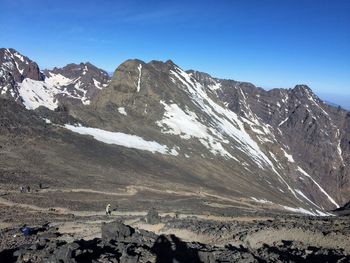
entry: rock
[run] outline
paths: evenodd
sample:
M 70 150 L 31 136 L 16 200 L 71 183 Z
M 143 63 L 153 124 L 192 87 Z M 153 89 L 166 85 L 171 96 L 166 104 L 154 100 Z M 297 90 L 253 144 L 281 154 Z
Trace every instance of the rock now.
M 150 224 L 156 224 L 160 223 L 161 219 L 157 211 L 153 208 L 149 210 L 147 215 L 146 216 L 146 222 Z
M 123 224 L 122 222 L 118 221 L 112 221 L 114 222 L 107 223 L 103 223 L 102 226 L 102 240 L 106 242 L 108 242 L 111 240 L 116 240 L 120 241 L 124 240 L 128 237 L 130 237 L 135 233 L 135 229 L 129 226 Z

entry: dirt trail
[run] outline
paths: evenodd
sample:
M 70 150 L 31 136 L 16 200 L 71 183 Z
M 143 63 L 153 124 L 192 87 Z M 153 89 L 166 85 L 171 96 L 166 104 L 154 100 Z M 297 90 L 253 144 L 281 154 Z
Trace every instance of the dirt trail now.
M 95 216 L 101 216 L 105 215 L 105 211 L 80 211 L 72 210 L 67 208 L 57 207 L 45 208 L 33 205 L 17 203 L 7 200 L 3 198 L 0 198 L 0 204 L 2 204 L 10 207 L 14 207 L 14 206 L 33 210 L 43 212 L 54 212 L 58 214 L 72 215 L 79 216 L 84 217 L 84 216 L 88 217 Z M 113 214 L 115 216 L 145 216 L 147 213 L 147 211 L 114 211 Z

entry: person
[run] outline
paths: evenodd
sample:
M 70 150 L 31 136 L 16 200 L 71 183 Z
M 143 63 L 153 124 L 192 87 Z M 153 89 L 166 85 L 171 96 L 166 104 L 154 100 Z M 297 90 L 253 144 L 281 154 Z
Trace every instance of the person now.
M 24 191 L 24 187 L 22 186 L 20 186 L 20 192 L 23 193 Z
M 39 189 L 42 189 L 42 183 L 39 183 Z
M 27 188 L 27 192 L 30 192 L 30 186 L 28 184 Z
M 106 207 L 106 215 L 111 215 L 111 206 L 109 203 Z

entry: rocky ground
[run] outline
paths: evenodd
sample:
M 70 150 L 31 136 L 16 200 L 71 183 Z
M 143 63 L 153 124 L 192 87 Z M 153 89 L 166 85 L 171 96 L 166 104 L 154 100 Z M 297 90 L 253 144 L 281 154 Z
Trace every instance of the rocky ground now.
M 30 193 L 20 193 L 14 188 L 7 186 L 6 190 L 2 190 L 0 200 L 1 235 L 0 242 L 0 262 L 350 262 L 350 216 L 312 217 L 283 214 L 275 211 L 264 211 L 263 205 L 255 207 L 251 204 L 251 210 L 239 209 L 231 204 L 204 196 L 207 206 L 199 206 L 195 197 L 174 196 L 170 207 L 160 206 L 156 199 L 162 196 L 143 192 L 144 199 L 143 206 L 133 205 L 132 200 L 141 200 L 141 196 L 137 198 L 136 190 L 128 190 L 129 198 L 110 193 L 81 191 L 46 189 L 32 189 Z M 110 216 L 105 216 L 103 205 L 109 201 L 116 210 Z M 26 236 L 20 231 L 25 226 L 29 227 L 30 233 Z M 187 209 L 182 209 L 180 199 L 187 203 Z M 169 205 L 169 199 L 163 202 Z M 113 198 L 119 202 L 113 203 Z

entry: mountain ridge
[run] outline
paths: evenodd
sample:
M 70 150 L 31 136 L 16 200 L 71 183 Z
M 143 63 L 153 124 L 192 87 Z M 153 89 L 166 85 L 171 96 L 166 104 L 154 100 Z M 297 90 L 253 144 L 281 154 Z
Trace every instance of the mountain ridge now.
M 298 206 L 315 214 L 336 207 L 350 199 L 349 170 L 345 164 L 349 159 L 349 150 L 346 145 L 350 128 L 348 112 L 326 105 L 305 85 L 298 85 L 291 89 L 276 89 L 267 91 L 250 83 L 213 78 L 209 74 L 191 70 L 185 71 L 169 60 L 165 62 L 155 61 L 145 62 L 133 59 L 119 65 L 110 81 L 106 72 L 91 72 L 83 74 L 87 63 L 69 64 L 62 68 L 44 72 L 44 76 L 48 79 L 62 75 L 62 84 L 55 87 L 61 91 L 70 91 L 69 95 L 77 98 L 53 95 L 51 111 L 59 103 L 67 106 L 66 115 L 72 117 L 76 126 L 65 126 L 76 134 L 89 134 L 97 140 L 105 133 L 104 142 L 112 139 L 119 145 L 126 146 L 116 135 L 132 140 L 126 135 L 140 136 L 138 141 L 156 142 L 163 148 L 167 161 L 182 167 L 182 172 L 192 179 L 205 186 L 211 181 L 215 189 L 221 189 L 221 184 L 226 184 L 222 191 L 229 195 L 247 197 L 244 191 L 250 191 L 256 200 L 261 200 L 274 206 L 281 200 L 285 207 Z M 53 122 L 59 112 L 47 111 L 44 117 Z M 101 89 L 97 88 L 92 78 L 101 73 Z M 86 75 L 90 81 L 84 81 L 84 86 L 75 88 L 77 78 L 84 79 Z M 91 133 L 91 128 L 97 129 L 98 135 Z M 208 171 L 198 168 L 202 165 Z M 183 178 L 180 172 L 174 173 Z M 77 123 L 84 124 L 81 129 Z M 188 164 L 191 159 L 193 168 Z M 255 182 L 249 186 L 248 181 Z M 74 77 L 72 72 L 78 72 Z

